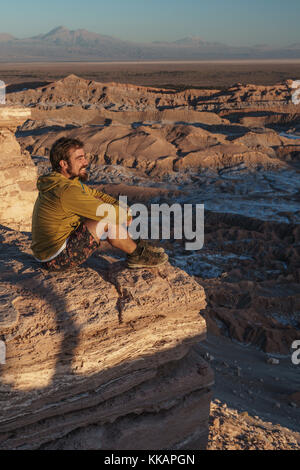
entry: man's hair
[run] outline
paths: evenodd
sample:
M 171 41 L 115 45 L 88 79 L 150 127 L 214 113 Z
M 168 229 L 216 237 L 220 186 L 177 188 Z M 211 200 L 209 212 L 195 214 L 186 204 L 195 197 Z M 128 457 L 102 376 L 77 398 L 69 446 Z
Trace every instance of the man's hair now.
M 84 144 L 78 139 L 74 139 L 70 138 L 62 137 L 53 144 L 50 151 L 50 160 L 53 171 L 61 172 L 61 167 L 59 163 L 62 159 L 69 163 L 70 155 L 71 150 L 75 149 L 83 148 Z

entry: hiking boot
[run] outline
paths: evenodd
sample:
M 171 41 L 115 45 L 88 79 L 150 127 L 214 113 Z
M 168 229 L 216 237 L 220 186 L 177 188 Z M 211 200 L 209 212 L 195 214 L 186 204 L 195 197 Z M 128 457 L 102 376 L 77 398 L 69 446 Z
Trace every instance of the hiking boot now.
M 127 266 L 130 268 L 151 268 L 157 267 L 162 265 L 168 261 L 168 255 L 163 252 L 155 252 L 151 250 L 147 247 L 138 245 L 135 251 L 131 254 L 127 255 Z
M 154 252 L 155 253 L 164 253 L 165 251 L 163 247 L 158 247 L 151 244 L 146 240 L 145 240 L 140 239 L 135 241 L 137 245 L 138 246 L 145 247 L 149 249 L 149 250 Z

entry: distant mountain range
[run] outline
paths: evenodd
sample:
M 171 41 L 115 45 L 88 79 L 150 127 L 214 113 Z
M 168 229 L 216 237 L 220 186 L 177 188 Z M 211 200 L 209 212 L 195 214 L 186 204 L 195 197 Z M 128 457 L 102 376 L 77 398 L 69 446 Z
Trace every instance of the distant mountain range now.
M 246 59 L 300 59 L 300 43 L 292 44 L 288 47 L 276 48 L 263 44 L 250 47 L 235 47 L 217 42 L 208 42 L 198 37 L 187 37 L 171 42 L 156 41 L 151 43 L 140 43 L 129 41 L 125 41 L 109 36 L 95 33 L 82 29 L 70 30 L 62 25 L 47 33 L 24 39 L 19 39 L 7 33 L 0 33 L 0 61 L 23 61 L 90 60 L 199 60 Z

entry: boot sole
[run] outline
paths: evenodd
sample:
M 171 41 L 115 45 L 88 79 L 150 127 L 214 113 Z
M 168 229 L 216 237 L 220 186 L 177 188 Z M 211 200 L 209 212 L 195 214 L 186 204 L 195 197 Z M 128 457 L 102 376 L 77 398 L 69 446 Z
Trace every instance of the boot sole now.
M 134 268 L 155 268 L 160 266 L 164 264 L 168 261 L 168 259 L 164 259 L 166 260 L 163 260 L 159 263 L 154 265 L 144 264 L 127 264 L 127 267 L 131 269 Z

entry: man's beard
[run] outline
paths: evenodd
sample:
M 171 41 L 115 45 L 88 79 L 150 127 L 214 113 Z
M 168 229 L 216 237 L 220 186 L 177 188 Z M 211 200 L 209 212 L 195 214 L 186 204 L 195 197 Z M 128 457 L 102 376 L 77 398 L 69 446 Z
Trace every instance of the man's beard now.
M 79 175 L 79 181 L 84 182 L 85 182 L 89 179 L 89 175 L 87 171 L 85 169 L 85 172 L 81 172 L 80 170 Z
M 85 182 L 89 179 L 89 175 L 87 171 L 86 170 L 86 168 L 81 168 L 83 169 L 79 170 L 79 174 L 77 174 L 73 173 L 72 168 L 69 168 L 68 171 L 70 175 L 70 179 L 74 179 L 74 178 L 78 177 L 79 181 L 84 182 Z M 83 172 L 84 171 L 80 171 L 84 169 L 85 171 Z

